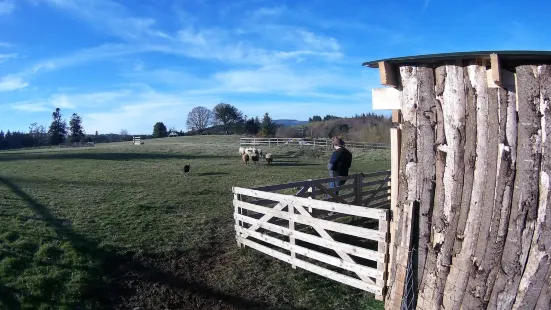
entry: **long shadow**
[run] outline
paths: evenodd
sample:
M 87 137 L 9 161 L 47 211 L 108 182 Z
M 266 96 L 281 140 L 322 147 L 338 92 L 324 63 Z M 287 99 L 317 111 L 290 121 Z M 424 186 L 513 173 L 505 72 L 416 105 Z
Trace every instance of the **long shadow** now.
M 191 293 L 217 302 L 224 301 L 237 308 L 250 309 L 277 309 L 264 302 L 248 300 L 240 297 L 227 294 L 211 288 L 201 283 L 181 278 L 165 272 L 153 266 L 148 266 L 139 261 L 135 260 L 131 254 L 125 255 L 118 254 L 112 249 L 101 247 L 95 242 L 74 231 L 70 227 L 61 225 L 63 221 L 54 217 L 48 209 L 25 192 L 17 184 L 0 175 L 0 183 L 8 188 L 27 203 L 32 210 L 39 215 L 41 220 L 53 229 L 59 237 L 70 242 L 79 253 L 98 264 L 97 266 L 87 271 L 93 279 L 88 286 L 82 297 L 87 300 L 95 300 L 110 308 L 120 306 L 121 297 L 128 293 L 128 288 L 122 287 L 121 277 L 128 281 L 129 276 L 135 280 L 142 280 L 154 284 L 159 283 Z M 20 305 L 17 292 L 0 284 L 0 297 L 3 302 L 16 308 Z M 122 272 L 120 267 L 124 265 L 131 268 Z M 34 300 L 40 300 L 40 296 L 32 296 Z M 119 300 L 114 300 L 113 296 L 117 296 Z
M 296 162 L 276 162 L 274 161 L 271 166 L 292 167 L 311 166 L 320 166 L 321 164 L 302 163 Z
M 206 172 L 204 173 L 199 173 L 196 175 L 201 176 L 217 176 L 226 175 L 230 175 L 230 173 L 224 172 Z
M 123 152 L 117 153 L 111 152 L 107 153 L 99 152 L 60 152 L 52 152 L 36 154 L 32 153 L 4 154 L 0 154 L 0 162 L 7 161 L 30 160 L 54 160 L 58 159 L 63 160 L 103 160 L 118 161 L 141 160 L 173 159 L 181 159 L 185 160 L 200 159 L 225 158 L 235 158 L 235 156 L 223 155 L 208 155 L 204 154 L 200 155 L 171 154 L 163 153 L 133 153 Z
M 124 186 L 128 186 L 137 187 L 136 183 L 128 182 L 120 182 L 98 181 L 71 180 L 62 180 L 56 179 L 55 182 L 57 184 L 67 184 L 84 186 L 101 187 Z M 41 184 L 52 185 L 52 179 L 28 178 L 14 176 L 9 178 L 13 182 L 28 184 Z

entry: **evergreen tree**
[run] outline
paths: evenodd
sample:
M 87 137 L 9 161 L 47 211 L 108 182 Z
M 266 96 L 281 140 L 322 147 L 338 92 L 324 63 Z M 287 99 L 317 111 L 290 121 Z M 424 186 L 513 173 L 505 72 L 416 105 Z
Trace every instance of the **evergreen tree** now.
M 260 125 L 256 118 L 251 118 L 245 122 L 245 131 L 247 134 L 256 135 L 260 130 Z
M 167 136 L 167 129 L 163 122 L 157 122 L 154 126 L 153 133 L 153 137 L 156 138 L 163 138 Z
M 84 136 L 85 135 L 84 131 L 82 127 L 82 120 L 80 116 L 76 113 L 73 113 L 69 123 L 70 133 L 70 138 L 71 142 L 80 142 Z
M 50 145 L 57 145 L 65 141 L 65 137 L 67 133 L 67 128 L 65 120 L 62 120 L 62 116 L 59 108 L 55 108 L 57 109 L 51 114 L 53 119 L 48 131 Z
M 262 123 L 261 135 L 265 137 L 272 137 L 276 134 L 277 130 L 277 125 L 272 119 L 267 112 L 266 114 L 265 112 Z

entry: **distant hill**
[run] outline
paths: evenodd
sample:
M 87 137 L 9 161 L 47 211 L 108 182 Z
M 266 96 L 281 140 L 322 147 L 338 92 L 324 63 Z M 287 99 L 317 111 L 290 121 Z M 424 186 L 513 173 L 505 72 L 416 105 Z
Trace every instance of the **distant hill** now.
M 303 121 L 284 119 L 279 119 L 277 120 L 273 120 L 277 125 L 288 126 L 294 126 L 301 125 L 305 125 L 309 123 L 308 121 Z

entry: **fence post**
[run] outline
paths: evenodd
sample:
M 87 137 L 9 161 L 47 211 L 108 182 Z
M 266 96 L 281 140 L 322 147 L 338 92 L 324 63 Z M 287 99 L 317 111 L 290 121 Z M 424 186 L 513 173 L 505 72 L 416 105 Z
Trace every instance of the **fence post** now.
M 244 246 L 245 245 L 241 244 L 240 239 L 241 235 L 240 232 L 236 231 L 236 238 L 237 244 L 239 248 L 244 247 Z M 240 220 L 236 219 L 234 224 L 240 227 L 243 227 L 242 223 Z M 238 208 L 236 205 L 235 207 L 235 214 L 241 214 L 241 208 Z M 241 195 L 237 194 L 234 194 L 234 199 L 237 200 L 241 200 Z
M 313 184 L 312 179 L 308 179 L 309 183 L 308 181 L 309 190 L 311 194 L 310 195 L 311 199 L 315 199 L 315 186 L 313 186 Z M 312 207 L 308 207 L 308 211 L 311 215 L 313 213 L 313 209 Z
M 289 237 L 289 241 L 291 245 L 291 251 L 290 249 L 291 255 L 291 264 L 293 269 L 296 269 L 295 261 L 296 255 L 294 249 L 295 243 L 295 239 L 292 234 Z M 294 215 L 294 206 L 291 201 L 288 201 L 288 211 L 290 215 Z M 289 229 L 294 232 L 294 220 L 290 219 L 289 222 Z
M 363 179 L 361 174 L 356 174 L 355 179 L 355 204 L 359 206 L 362 206 L 362 201 Z

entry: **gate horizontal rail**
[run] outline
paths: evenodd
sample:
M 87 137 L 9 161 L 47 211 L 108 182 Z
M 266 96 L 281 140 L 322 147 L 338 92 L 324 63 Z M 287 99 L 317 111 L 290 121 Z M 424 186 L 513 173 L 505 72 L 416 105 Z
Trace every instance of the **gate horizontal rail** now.
M 234 216 L 237 245 L 241 247 L 249 247 L 297 267 L 304 269 L 330 279 L 377 295 L 379 300 L 385 293 L 387 274 L 390 211 L 386 209 L 379 209 L 358 205 L 313 199 L 311 190 L 320 188 L 318 183 L 334 181 L 335 177 L 330 179 L 312 180 L 250 189 L 238 187 L 233 187 L 234 198 L 233 203 L 235 210 Z M 355 175 L 341 178 L 359 180 L 347 188 L 355 190 L 359 184 L 379 187 L 364 192 L 371 199 L 388 199 L 387 190 L 389 171 L 371 173 L 370 177 L 384 177 L 380 180 L 363 182 L 364 177 Z M 314 213 L 325 211 L 337 214 L 341 217 L 349 216 L 368 220 L 371 227 L 362 227 L 349 222 L 345 223 L 333 221 L 333 217 L 319 218 Z M 296 194 L 283 194 L 269 191 L 288 189 L 295 189 L 301 187 Z M 303 225 L 310 231 L 315 231 L 317 235 L 306 232 L 304 228 L 298 228 L 294 225 Z M 350 236 L 342 240 L 339 236 Z M 365 259 L 361 263 L 356 257 Z M 343 186 L 338 190 L 346 190 Z M 295 244 L 298 239 L 301 244 Z M 363 197 L 358 201 L 363 202 Z

